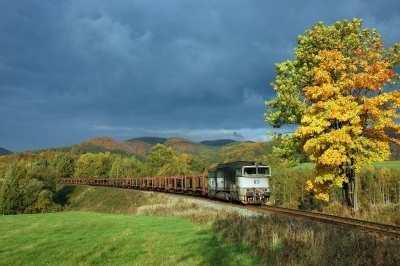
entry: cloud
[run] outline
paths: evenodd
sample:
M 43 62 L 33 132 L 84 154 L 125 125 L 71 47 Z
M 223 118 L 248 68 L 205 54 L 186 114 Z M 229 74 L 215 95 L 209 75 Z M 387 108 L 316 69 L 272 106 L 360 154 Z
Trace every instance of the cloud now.
M 275 77 L 274 63 L 293 59 L 296 37 L 321 20 L 326 24 L 355 17 L 364 18 L 365 27 L 376 27 L 391 45 L 400 35 L 400 17 L 396 8 L 400 5 L 394 0 L 385 0 L 383 4 L 369 0 L 309 1 L 305 2 L 281 1 L 189 1 L 123 0 L 113 3 L 105 0 L 29 1 L 15 1 L 7 0 L 2 2 L 0 13 L 0 38 L 7 41 L 0 42 L 0 128 L 0 146 L 15 151 L 69 145 L 94 137 L 107 135 L 122 140 L 149 135 L 169 137 L 180 136 L 199 141 L 207 139 L 234 138 L 245 140 L 267 140 L 266 131 L 270 130 L 264 120 L 264 101 L 272 99 L 275 93 L 269 84 Z
M 234 139 L 244 139 L 243 135 L 239 133 L 235 132 L 233 132 L 233 135 Z

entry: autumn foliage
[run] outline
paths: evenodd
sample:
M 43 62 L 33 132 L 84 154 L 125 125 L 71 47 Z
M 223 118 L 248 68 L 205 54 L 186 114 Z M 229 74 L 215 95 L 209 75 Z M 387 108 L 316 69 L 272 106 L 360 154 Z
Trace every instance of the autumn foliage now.
M 365 166 L 374 162 L 387 160 L 390 156 L 389 141 L 400 144 L 399 139 L 388 137 L 387 130 L 400 134 L 400 125 L 395 123 L 395 119 L 399 119 L 400 92 L 393 88 L 399 75 L 393 71 L 400 61 L 400 41 L 388 49 L 384 48 L 382 39 L 375 29 L 361 29 L 362 21 L 355 19 L 350 22 L 345 20 L 326 27 L 322 22 L 306 31 L 304 36 L 297 37 L 299 45 L 295 50 L 295 61 L 277 64 L 277 81 L 272 84 L 277 93 L 277 99 L 265 104 L 274 108 L 266 116 L 266 121 L 277 127 L 290 123 L 299 123 L 300 125 L 293 136 L 298 139 L 305 151 L 311 152 L 310 159 L 316 162 L 316 179 L 308 181 L 308 188 L 316 192 L 319 199 L 329 200 L 328 192 L 330 188 L 352 182 L 355 173 L 359 172 Z

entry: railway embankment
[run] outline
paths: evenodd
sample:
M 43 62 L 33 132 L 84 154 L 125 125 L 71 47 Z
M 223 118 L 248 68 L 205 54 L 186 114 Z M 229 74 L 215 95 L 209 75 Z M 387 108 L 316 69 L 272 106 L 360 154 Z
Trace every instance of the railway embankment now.
M 177 216 L 186 218 L 195 223 L 209 226 L 214 230 L 222 233 L 224 242 L 240 243 L 250 248 L 254 254 L 268 265 L 397 265 L 400 260 L 400 241 L 386 236 L 376 235 L 362 232 L 339 226 L 335 226 L 293 217 L 262 213 L 230 204 L 221 204 L 217 202 L 206 201 L 190 197 L 183 197 L 172 194 L 107 187 L 60 185 L 55 199 L 62 205 L 64 210 L 72 210 L 152 216 Z

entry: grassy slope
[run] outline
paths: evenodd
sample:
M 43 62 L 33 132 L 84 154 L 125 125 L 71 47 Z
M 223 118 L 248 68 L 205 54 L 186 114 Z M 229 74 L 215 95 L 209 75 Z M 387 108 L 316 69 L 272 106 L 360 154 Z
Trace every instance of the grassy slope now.
M 4 216 L 0 217 L 0 238 L 2 244 L 0 248 L 1 265 L 143 265 L 260 265 L 247 249 L 222 243 L 219 235 L 211 232 L 209 228 L 197 225 L 183 218 L 167 217 L 133 216 L 84 212 L 64 212 L 51 214 Z
M 70 212 L 34 215 L 0 216 L 0 261 L 0 265 L 26 265 L 27 261 L 34 265 L 262 265 L 253 255 L 253 251 L 240 245 L 232 245 L 223 239 L 220 234 L 212 230 L 208 217 L 221 215 L 222 211 L 208 209 L 206 214 L 202 211 L 195 213 L 196 205 L 182 201 L 167 194 L 106 187 L 59 185 L 56 200 Z
M 349 261 L 354 265 L 395 265 L 399 261 L 398 248 L 398 241 L 383 241 L 375 237 L 328 226 L 318 225 L 308 221 L 301 222 L 292 217 L 286 218 L 273 216 L 247 217 L 239 217 L 224 210 L 205 207 L 167 194 L 106 187 L 59 185 L 56 199 L 60 203 L 70 205 L 66 209 L 72 212 L 36 215 L 0 216 L 0 265 L 186 265 L 348 265 Z M 246 245 L 232 245 L 232 239 Z M 214 230 L 222 230 L 224 236 Z M 256 257 L 264 262 L 259 262 Z

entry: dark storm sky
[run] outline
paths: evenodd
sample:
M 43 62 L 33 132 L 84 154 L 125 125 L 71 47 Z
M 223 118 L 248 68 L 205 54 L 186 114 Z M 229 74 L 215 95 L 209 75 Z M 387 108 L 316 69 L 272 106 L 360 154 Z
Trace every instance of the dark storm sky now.
M 247 140 L 262 141 L 268 139 L 265 133 L 269 129 L 262 116 L 267 110 L 263 103 L 276 95 L 269 84 L 275 77 L 274 63 L 293 59 L 296 37 L 322 20 L 326 25 L 345 19 L 360 18 L 364 20 L 364 27 L 375 28 L 386 39 L 385 46 L 400 40 L 400 0 L 373 1 L 369 0 L 305 1 L 259 1 L 227 0 L 223 1 L 189 0 L 154 1 L 148 0 L 107 1 L 103 0 L 34 0 L 0 0 L 0 146 L 15 152 L 27 150 L 70 145 L 99 136 L 109 136 L 120 141 L 140 136 L 183 137 L 196 141 L 226 138 L 242 141 Z

